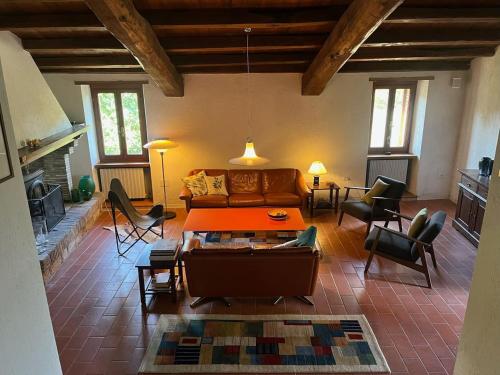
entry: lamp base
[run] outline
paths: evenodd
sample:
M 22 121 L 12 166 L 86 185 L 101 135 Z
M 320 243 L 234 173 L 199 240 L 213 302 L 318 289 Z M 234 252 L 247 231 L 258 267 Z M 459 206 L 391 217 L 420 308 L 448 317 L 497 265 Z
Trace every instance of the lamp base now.
M 319 183 L 320 177 L 318 176 L 314 176 L 313 181 L 313 185 L 319 185 Z
M 163 215 L 165 219 L 165 220 L 169 220 L 174 218 L 176 217 L 176 213 L 171 211 L 165 211 Z

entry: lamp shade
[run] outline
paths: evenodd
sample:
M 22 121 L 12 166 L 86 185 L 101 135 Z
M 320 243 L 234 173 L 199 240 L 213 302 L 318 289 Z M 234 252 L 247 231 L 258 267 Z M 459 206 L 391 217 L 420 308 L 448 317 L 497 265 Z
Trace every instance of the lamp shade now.
M 318 175 L 326 174 L 327 172 L 327 171 L 325 167 L 321 161 L 313 161 L 308 171 L 309 174 Z
M 159 140 L 154 140 L 149 142 L 143 146 L 144 148 L 157 150 L 159 152 L 164 152 L 169 149 L 172 149 L 178 147 L 177 143 L 168 139 L 157 139 Z
M 246 143 L 244 154 L 241 157 L 229 159 L 229 163 L 238 165 L 251 166 L 261 165 L 270 162 L 267 158 L 260 157 L 256 154 L 253 142 L 249 138 Z

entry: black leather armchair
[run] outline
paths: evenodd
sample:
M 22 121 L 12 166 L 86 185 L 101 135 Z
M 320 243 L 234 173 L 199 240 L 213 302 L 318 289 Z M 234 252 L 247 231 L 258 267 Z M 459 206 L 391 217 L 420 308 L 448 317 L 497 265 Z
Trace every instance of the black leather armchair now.
M 434 267 L 437 268 L 434 249 L 432 242 L 440 233 L 445 223 L 446 215 L 445 211 L 437 211 L 428 219 L 419 235 L 415 238 L 410 237 L 405 233 L 376 225 L 374 229 L 370 232 L 365 242 L 365 249 L 371 251 L 365 269 L 367 273 L 374 255 L 377 255 L 389 259 L 395 262 L 416 270 L 424 274 L 430 289 L 432 286 L 426 260 L 426 252 L 430 253 Z M 392 211 L 386 210 L 389 215 L 400 217 L 411 221 L 414 218 Z M 416 263 L 420 258 L 421 264 Z
M 368 236 L 373 221 L 385 221 L 385 227 L 387 227 L 389 221 L 397 221 L 401 231 L 401 218 L 390 215 L 385 211 L 388 210 L 399 212 L 400 210 L 399 203 L 406 189 L 406 184 L 400 181 L 384 176 L 379 176 L 376 178 L 390 185 L 380 197 L 373 197 L 373 204 L 369 205 L 363 201 L 359 200 L 348 200 L 350 191 L 353 190 L 362 190 L 365 192 L 371 189 L 368 187 L 346 187 L 346 194 L 344 200 L 340 206 L 340 214 L 338 223 L 339 227 L 342 223 L 344 212 L 368 224 L 365 236 Z

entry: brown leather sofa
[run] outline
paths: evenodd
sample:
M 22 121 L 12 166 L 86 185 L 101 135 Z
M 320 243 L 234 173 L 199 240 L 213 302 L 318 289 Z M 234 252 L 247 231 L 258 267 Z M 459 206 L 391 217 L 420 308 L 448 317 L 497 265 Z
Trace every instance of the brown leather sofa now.
M 204 169 L 207 175 L 212 176 L 225 175 L 226 187 L 229 195 L 206 195 L 193 197 L 191 191 L 185 186 L 178 197 L 185 201 L 187 212 L 192 208 L 237 207 L 272 206 L 281 207 L 304 207 L 311 192 L 310 191 L 301 172 L 296 169 L 288 168 L 286 169 L 269 169 L 259 170 L 243 169 L 245 170 L 235 169 L 228 170 L 222 169 Z M 187 175 L 193 175 L 203 170 L 203 169 L 194 169 Z
M 191 304 L 193 308 L 211 298 L 238 297 L 276 297 L 275 304 L 285 297 L 296 297 L 305 303 L 312 304 L 305 296 L 312 296 L 317 280 L 320 256 L 319 250 L 313 250 L 309 247 L 262 249 L 254 250 L 250 248 L 236 249 L 225 248 L 215 249 L 207 249 L 199 248 L 199 241 L 192 239 L 185 246 L 183 257 L 185 265 L 189 294 L 193 297 L 200 297 Z

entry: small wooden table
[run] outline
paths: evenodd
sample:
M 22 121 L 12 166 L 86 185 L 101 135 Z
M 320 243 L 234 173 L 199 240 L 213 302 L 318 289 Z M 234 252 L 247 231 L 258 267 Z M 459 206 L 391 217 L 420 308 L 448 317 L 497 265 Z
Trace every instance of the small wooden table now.
M 309 205 L 311 218 L 314 214 L 314 201 L 315 191 L 325 190 L 329 190 L 329 201 L 326 205 L 315 207 L 321 209 L 325 208 L 330 209 L 334 209 L 336 213 L 338 210 L 339 199 L 339 195 L 340 187 L 336 183 L 332 182 L 320 182 L 319 185 L 308 184 L 309 189 L 311 190 L 311 195 Z M 334 189 L 335 191 L 335 199 L 334 201 L 333 194 Z
M 146 302 L 146 295 L 167 294 L 171 294 L 173 302 L 177 302 L 177 286 L 183 284 L 183 268 L 180 255 L 181 251 L 181 246 L 177 246 L 176 251 L 170 260 L 151 262 L 149 258 L 152 244 L 149 244 L 139 257 L 135 265 L 138 271 L 138 275 L 141 304 L 143 309 L 147 309 Z M 160 290 L 152 288 L 151 282 L 156 270 L 160 269 L 168 269 L 170 273 L 170 289 Z M 144 275 L 144 270 L 149 270 L 151 276 L 146 285 Z M 175 270 L 176 264 L 178 267 L 178 278 L 175 274 Z

